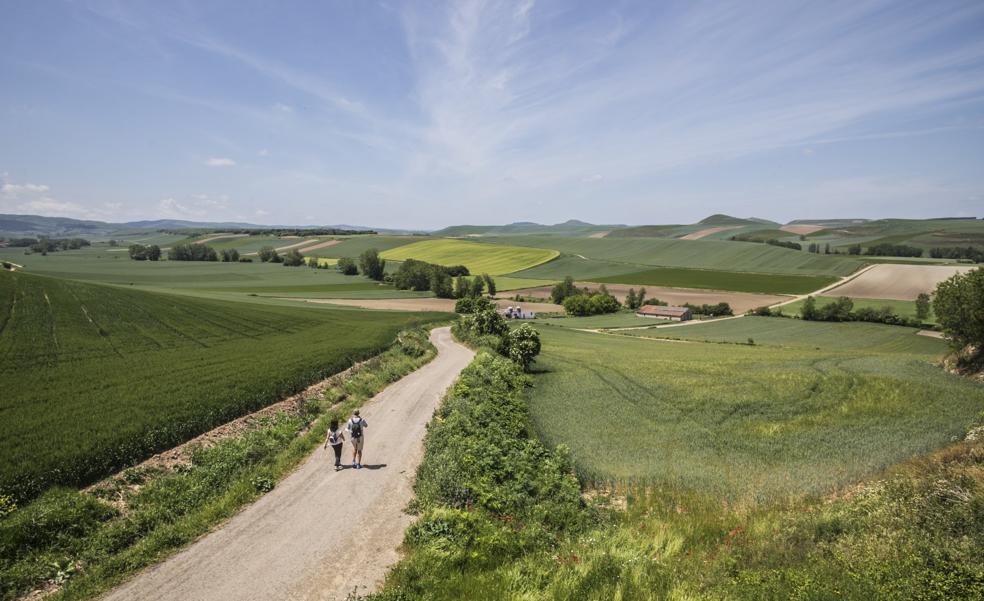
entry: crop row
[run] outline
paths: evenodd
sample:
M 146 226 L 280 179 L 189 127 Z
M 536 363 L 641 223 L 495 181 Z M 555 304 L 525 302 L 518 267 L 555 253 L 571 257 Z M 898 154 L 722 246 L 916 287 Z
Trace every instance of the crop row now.
M 196 435 L 230 419 L 272 403 L 389 345 L 400 328 L 423 315 L 358 312 L 347 310 L 271 307 L 193 299 L 55 280 L 22 274 L 0 274 L 0 298 L 14 299 L 0 318 L 1 391 L 0 450 L 0 490 L 23 499 L 33 496 L 54 484 L 82 485 Z

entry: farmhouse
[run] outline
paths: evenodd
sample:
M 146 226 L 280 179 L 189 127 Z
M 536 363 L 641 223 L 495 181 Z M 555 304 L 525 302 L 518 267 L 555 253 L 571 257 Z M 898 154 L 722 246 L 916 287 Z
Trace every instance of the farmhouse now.
M 667 319 L 677 321 L 686 321 L 692 319 L 692 313 L 689 308 L 668 306 L 644 305 L 637 310 L 636 314 L 641 317 L 649 317 Z
M 522 307 L 517 306 L 515 307 L 511 306 L 503 310 L 498 311 L 507 318 L 514 319 L 534 319 L 537 314 L 533 311 L 524 311 Z

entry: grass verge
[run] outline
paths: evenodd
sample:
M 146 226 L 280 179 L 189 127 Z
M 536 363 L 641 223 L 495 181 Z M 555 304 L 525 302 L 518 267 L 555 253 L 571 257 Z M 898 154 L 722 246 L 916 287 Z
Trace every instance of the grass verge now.
M 89 494 L 66 488 L 54 488 L 21 509 L 0 502 L 0 600 L 9 601 L 33 590 L 55 589 L 52 600 L 88 599 L 123 581 L 137 570 L 160 561 L 214 527 L 275 486 L 323 442 L 330 418 L 344 416 L 388 385 L 428 362 L 436 354 L 423 329 L 401 333 L 395 345 L 351 371 L 346 377 L 325 392 L 322 398 L 307 402 L 301 414 L 281 414 L 261 420 L 257 428 L 194 452 L 191 461 L 172 470 L 130 469 L 101 483 Z

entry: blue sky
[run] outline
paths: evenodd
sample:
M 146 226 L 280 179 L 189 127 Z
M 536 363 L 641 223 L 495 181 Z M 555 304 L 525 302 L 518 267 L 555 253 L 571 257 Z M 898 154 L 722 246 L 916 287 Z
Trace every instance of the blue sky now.
M 669 2 L 522 1 L 516 2 L 254 2 L 250 1 L 86 2 L 0 0 L 0 211 L 114 220 L 174 218 L 293 224 L 349 223 L 387 227 L 432 228 L 458 223 L 556 222 L 574 218 L 603 223 L 688 223 L 715 212 L 770 218 L 984 216 L 984 1 L 916 2 Z

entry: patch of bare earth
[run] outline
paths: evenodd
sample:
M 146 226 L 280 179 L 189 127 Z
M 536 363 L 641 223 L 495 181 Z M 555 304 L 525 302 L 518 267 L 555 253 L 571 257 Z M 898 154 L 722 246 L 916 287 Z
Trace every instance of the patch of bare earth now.
M 789 300 L 788 296 L 682 288 L 644 286 L 646 290 L 646 298 L 656 298 L 664 301 L 671 305 L 681 305 L 685 303 L 698 304 L 715 304 L 726 301 L 737 315 L 755 308 Z M 552 287 L 545 286 L 512 291 L 509 294 L 519 294 L 524 297 L 549 298 Z M 638 292 L 642 286 L 633 286 L 621 284 L 606 284 L 607 291 L 624 303 L 629 288 L 634 289 Z M 591 283 L 578 283 L 579 286 L 586 286 L 590 288 L 598 288 L 601 284 Z
M 195 242 L 199 244 L 204 244 L 218 240 L 223 239 L 229 239 L 247 237 L 250 235 L 248 234 L 234 234 L 227 233 L 223 234 L 216 234 L 210 237 Z
M 799 235 L 807 235 L 827 228 L 823 226 L 819 225 L 793 224 L 787 224 L 779 228 L 780 230 Z
M 341 240 L 334 239 L 328 240 L 312 246 L 303 248 L 305 252 L 308 252 L 325 248 L 338 244 L 342 241 Z
M 690 233 L 680 237 L 679 239 L 686 240 L 698 240 L 716 233 L 735 229 L 739 229 L 744 226 L 737 225 L 735 226 L 721 226 L 704 229 Z
M 876 264 L 845 284 L 826 291 L 824 296 L 845 296 L 859 298 L 902 300 L 914 300 L 921 293 L 931 293 L 938 283 L 956 274 L 972 270 L 972 266 L 891 264 Z
M 611 231 L 600 231 L 602 232 L 597 232 L 593 233 L 588 236 L 590 238 L 603 238 L 608 235 Z

